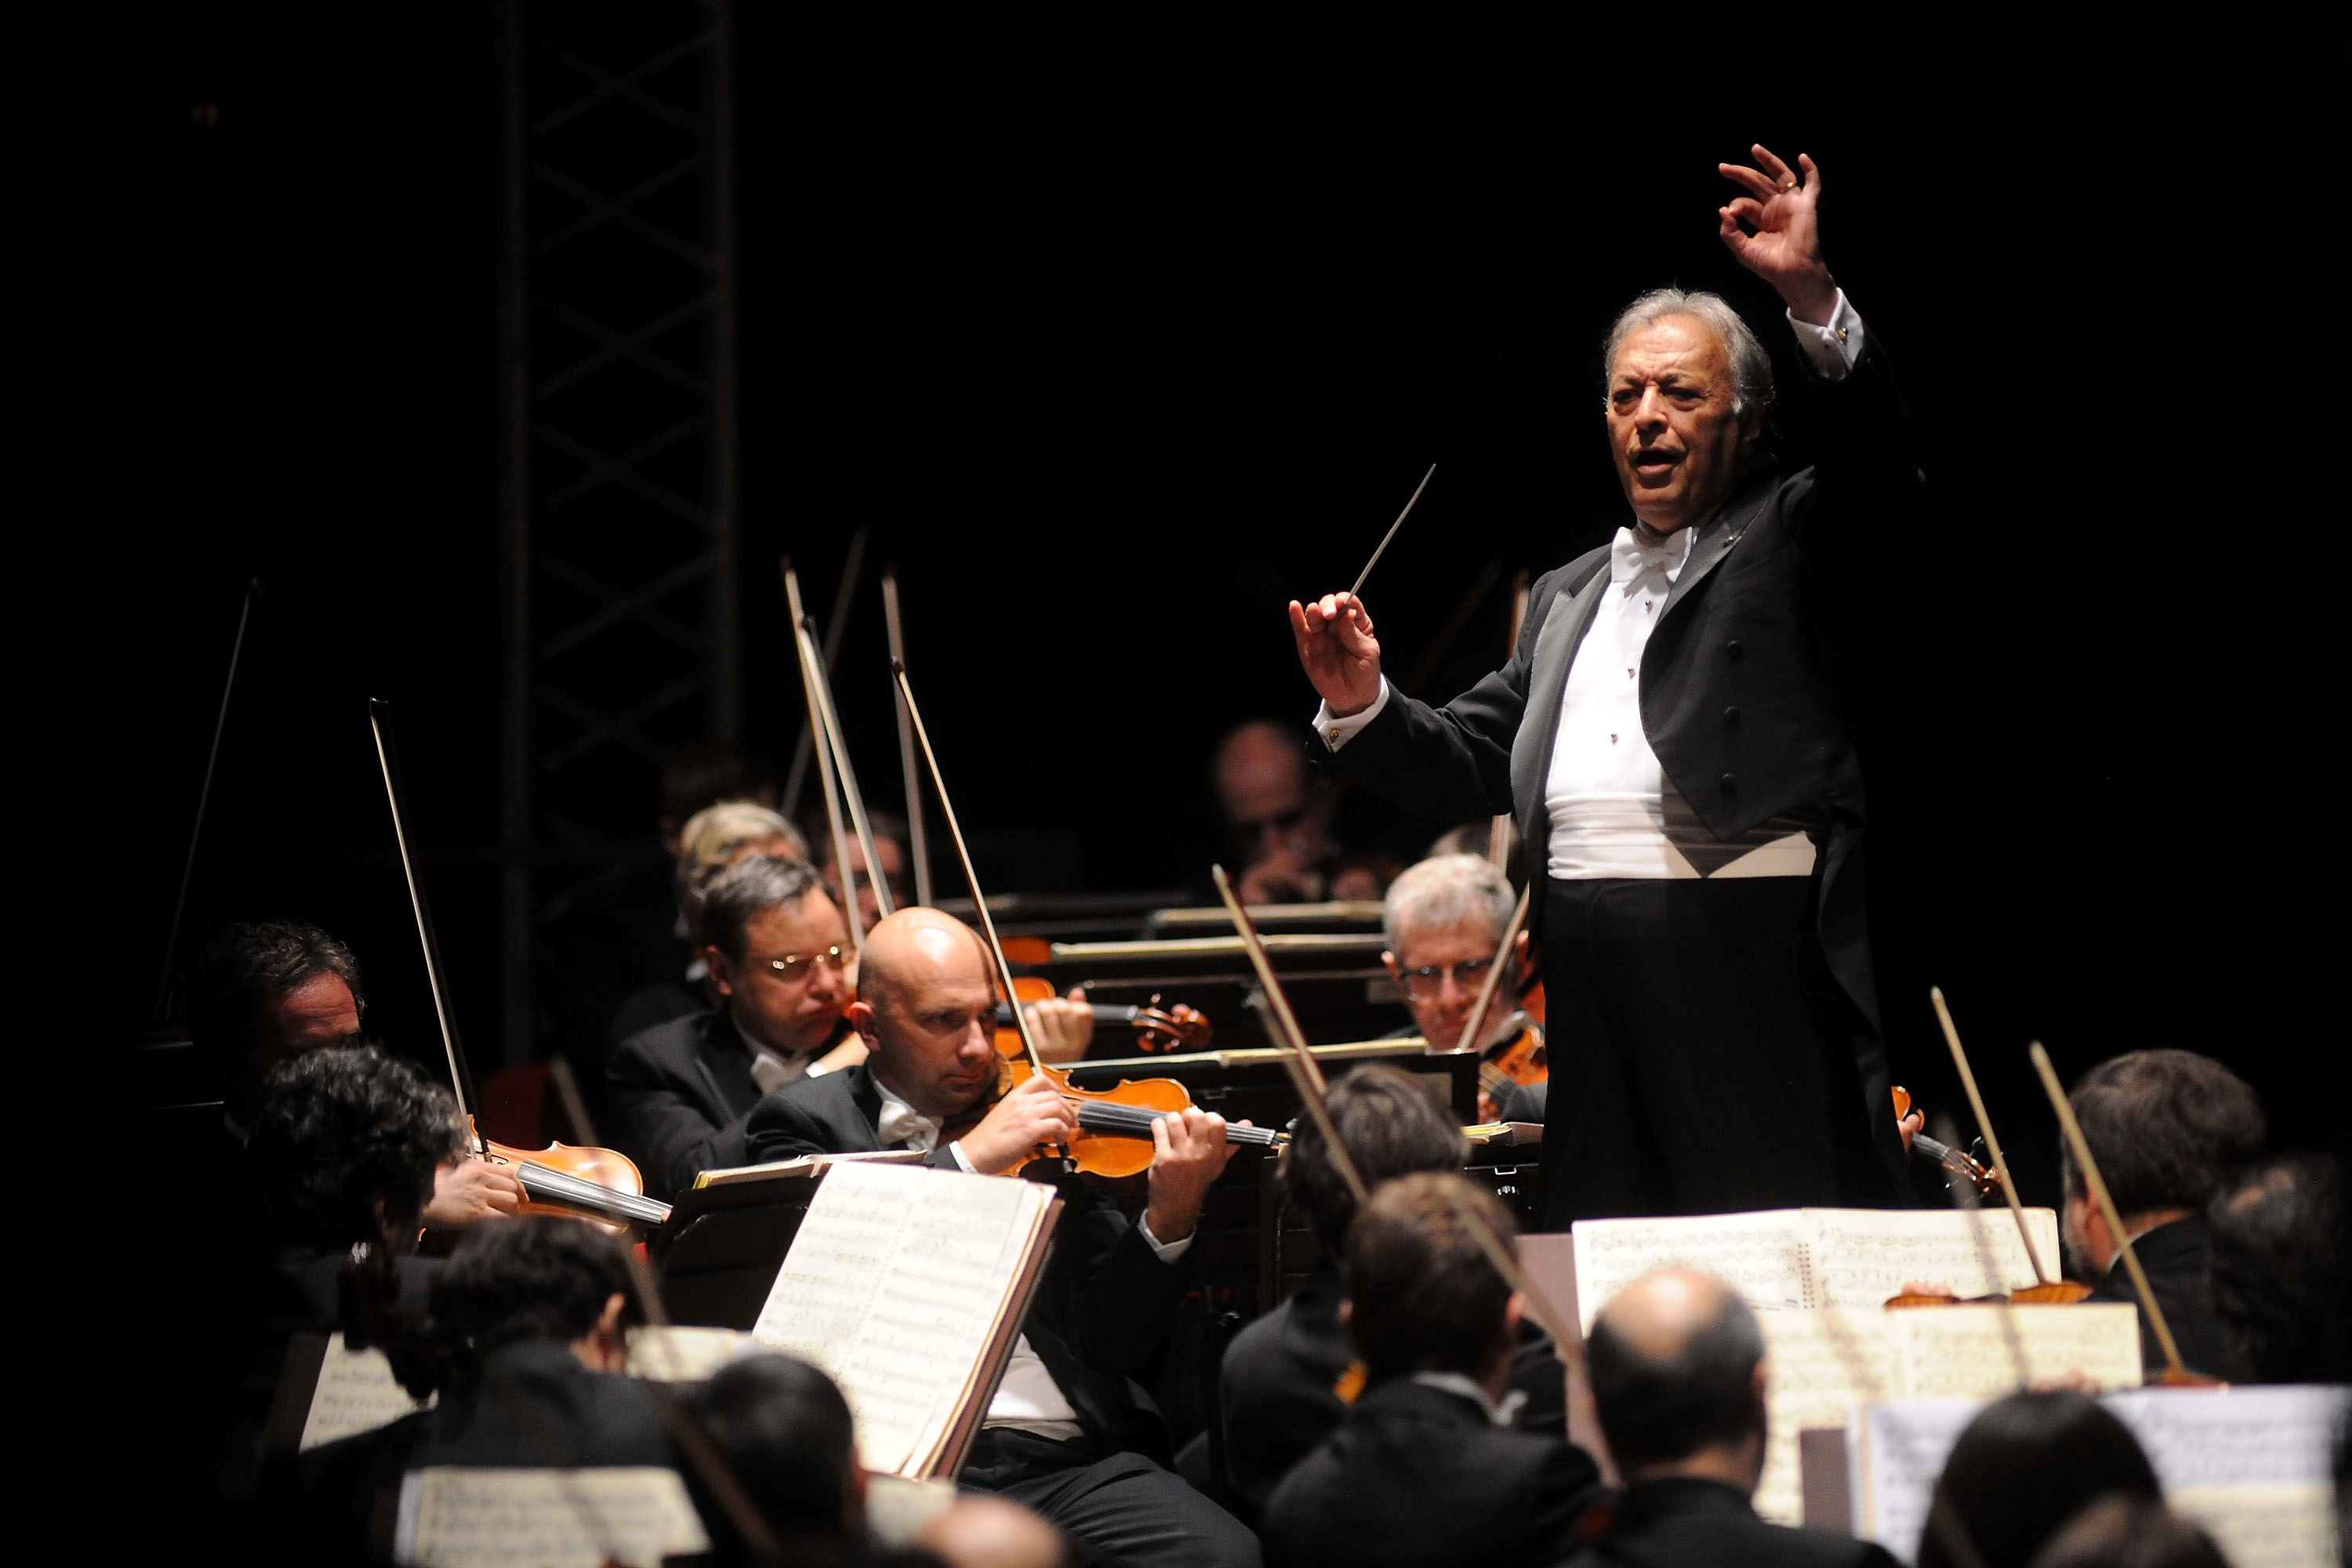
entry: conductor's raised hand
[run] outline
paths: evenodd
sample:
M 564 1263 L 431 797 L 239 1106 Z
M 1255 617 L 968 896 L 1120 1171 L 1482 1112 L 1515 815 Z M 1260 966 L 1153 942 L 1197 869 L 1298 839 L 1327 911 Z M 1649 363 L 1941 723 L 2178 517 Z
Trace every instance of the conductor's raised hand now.
M 1350 593 L 1339 592 L 1306 603 L 1290 601 L 1288 613 L 1302 668 L 1334 717 L 1346 718 L 1365 710 L 1378 699 L 1381 688 L 1380 646 L 1374 635 L 1372 620 L 1361 601 Z
M 1045 1075 L 1033 1075 L 1006 1093 L 972 1131 L 961 1138 L 961 1149 L 975 1171 L 984 1174 L 1000 1174 L 1024 1163 L 1036 1145 L 1062 1141 L 1076 1128 L 1075 1112 L 1061 1097 L 1056 1084 Z
M 1718 209 L 1719 235 L 1727 248 L 1747 268 L 1773 286 L 1797 319 L 1826 326 L 1836 303 L 1836 286 L 1823 260 L 1818 215 L 1822 184 L 1819 170 L 1810 156 L 1801 153 L 1794 170 L 1759 143 L 1750 148 L 1760 167 L 1718 163 L 1718 172 L 1747 193 Z

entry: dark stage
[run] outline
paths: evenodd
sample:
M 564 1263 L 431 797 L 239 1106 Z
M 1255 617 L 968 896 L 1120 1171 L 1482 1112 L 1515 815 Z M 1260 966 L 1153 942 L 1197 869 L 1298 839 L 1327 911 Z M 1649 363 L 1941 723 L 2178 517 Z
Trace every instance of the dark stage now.
M 1212 847 L 1207 748 L 1240 719 L 1313 711 L 1282 617 L 1286 598 L 1345 586 L 1428 462 L 1438 477 L 1366 591 L 1395 670 L 1419 663 L 1490 563 L 1501 573 L 1414 691 L 1441 700 L 1501 659 L 1510 572 L 1539 572 L 1603 540 L 1622 509 L 1599 437 L 1597 338 L 1620 304 L 1660 281 L 1723 289 L 1792 365 L 1769 294 L 1717 244 L 1717 163 L 1757 141 L 1822 165 L 1830 264 L 1898 363 L 1926 443 L 1932 516 L 1852 547 L 1888 554 L 1906 585 L 1851 670 L 1874 790 L 1871 895 L 1897 1074 L 1932 1108 L 1969 1120 L 1925 1001 L 1930 982 L 1948 993 L 2030 1201 L 2055 1197 L 2054 1130 L 2024 1055 L 2039 1037 L 2068 1076 L 2124 1048 L 2178 1045 L 2223 1058 L 2263 1089 L 2283 1143 L 2330 1142 L 2342 1096 L 2326 730 L 2336 635 L 2319 598 L 2339 565 L 2342 226 L 2322 79 L 2342 79 L 2340 35 L 2219 51 L 2190 37 L 1900 37 L 1708 47 L 1703 74 L 1612 51 L 1568 76 L 1525 63 L 1573 41 L 1495 38 L 1417 68 L 1402 38 L 1356 41 L 1349 71 L 1299 55 L 1160 85 L 1160 60 L 1097 37 L 1059 73 L 952 81 L 939 43 L 847 46 L 747 7 L 737 48 L 742 741 L 782 770 L 800 719 L 774 563 L 789 552 L 823 615 L 853 528 L 902 574 L 914 679 L 994 891 L 1144 889 L 1199 882 Z M 345 934 L 367 963 L 375 1026 L 405 1051 L 432 1054 L 431 1016 L 363 719 L 368 695 L 396 703 L 417 836 L 469 1043 L 480 1063 L 546 1050 L 501 1028 L 499 82 L 488 16 L 310 13 L 299 37 L 233 6 L 180 18 L 191 122 L 168 147 L 170 195 L 139 266 L 160 394 L 139 441 L 163 502 L 119 607 L 146 691 L 133 747 L 148 801 L 123 948 L 134 983 L 101 1005 L 99 1037 L 132 1038 L 149 1001 L 245 581 L 267 583 L 229 721 L 187 922 L 293 914 Z M 878 594 L 869 570 L 835 673 L 853 754 L 877 805 L 899 795 Z M 578 824 L 651 845 L 653 766 L 620 761 L 563 805 Z M 1360 805 L 1358 830 L 1413 852 L 1440 828 Z M 589 679 L 639 681 L 638 650 L 623 638 L 579 653 Z M 688 710 L 648 721 L 668 744 L 697 739 L 706 721 Z M 626 511 L 585 509 L 569 527 L 626 528 Z M 1769 1158 L 1773 1127 L 1722 1127 Z

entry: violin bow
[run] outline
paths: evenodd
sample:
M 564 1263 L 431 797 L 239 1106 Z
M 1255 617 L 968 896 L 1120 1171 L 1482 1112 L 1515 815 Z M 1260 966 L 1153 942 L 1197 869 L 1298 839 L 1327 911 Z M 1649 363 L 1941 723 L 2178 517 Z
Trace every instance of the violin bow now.
M 893 692 L 900 755 L 904 797 L 908 805 L 908 852 L 911 857 L 915 902 L 927 907 L 934 903 L 925 816 L 923 813 L 912 731 L 905 703 L 898 696 L 894 681 Z M 886 566 L 881 577 L 889 658 L 895 665 L 904 663 L 905 650 L 896 566 Z
M 1512 960 L 1515 943 L 1529 910 L 1532 883 L 1520 893 L 1514 911 L 1505 928 L 1496 957 L 1482 985 L 1476 1002 L 1454 1050 L 1458 1053 L 1475 1052 L 1485 1023 L 1490 1012 L 1507 964 Z
M 392 728 L 390 704 L 383 699 L 369 699 L 370 722 L 391 815 L 398 853 L 422 948 L 426 973 L 460 1116 L 472 1133 L 477 1156 L 488 1158 L 486 1133 L 472 1118 L 480 1099 L 458 1036 L 433 924 L 414 862 L 405 828 L 402 788 Z
M 829 661 L 837 657 L 867 542 L 867 530 L 860 528 L 853 531 L 823 645 Z M 786 781 L 781 810 L 788 818 L 796 816 L 811 757 L 814 722 L 801 730 Z M 793 620 L 797 626 L 801 614 L 795 609 Z
M 797 577 L 788 555 L 780 561 L 798 670 L 809 715 L 810 733 L 817 740 L 814 751 L 836 867 L 842 886 L 845 919 L 853 951 L 861 950 L 864 930 L 848 865 L 847 838 L 835 787 L 832 749 L 824 732 L 814 673 L 803 641 L 804 615 Z
M 218 713 L 200 790 L 196 812 L 169 928 L 152 1022 L 160 1026 L 169 1016 L 173 969 L 180 933 L 215 772 L 253 605 L 265 590 L 257 577 L 249 579 L 242 604 Z
M 885 918 L 895 912 L 892 896 L 882 874 L 869 818 L 846 744 L 830 687 L 827 664 L 816 643 L 812 617 L 802 622 L 799 639 L 812 675 L 812 688 L 820 703 L 829 749 L 834 752 L 835 773 L 854 832 L 865 856 L 866 878 L 876 897 L 878 917 Z M 842 879 L 845 897 L 852 885 L 845 866 Z
M 1339 1136 L 1325 1102 L 1327 1086 L 1321 1068 L 1305 1040 L 1256 930 L 1221 865 L 1212 866 L 1213 879 L 1242 939 L 1278 1028 L 1303 1104 L 1332 1155 L 1333 1163 L 1360 1205 L 1369 1200 L 1368 1189 Z M 1530 1285 L 1510 1247 L 1483 1216 L 1454 1194 L 1448 1204 L 1466 1226 L 1498 1274 L 1523 1300 L 1527 1313 L 1547 1332 L 1559 1359 L 1571 1363 L 1581 1358 L 1580 1338 L 1571 1338 L 1549 1300 Z
M 1991 1159 L 2004 1195 L 2038 1283 L 2050 1284 L 2053 1277 L 2044 1269 L 2026 1222 L 2024 1212 L 1969 1062 L 1939 986 L 1931 986 L 1929 996 Z
M 1433 462 L 1364 567 L 1349 592 L 1351 596 L 1359 596 L 1363 584 L 1420 498 L 1435 469 Z
M 2179 1381 L 2189 1378 L 2168 1323 L 2154 1296 L 2132 1243 L 2045 1049 L 2039 1041 L 2030 1042 L 2029 1054 L 2060 1123 L 2063 1133 L 2074 1155 L 2090 1196 L 2098 1207 L 2118 1247 L 2130 1280 L 2168 1362 L 2168 1376 Z
M 978 915 L 1002 995 L 1012 1006 L 1013 1021 L 1033 1071 L 1041 1078 L 1045 1076 L 1045 1065 L 1035 1045 L 1028 1016 L 1016 997 L 1011 971 L 943 778 L 901 660 L 892 659 L 893 679 L 931 775 L 935 790 Z M 1056 1142 L 1055 1148 L 1066 1169 L 1071 1164 L 1066 1143 Z

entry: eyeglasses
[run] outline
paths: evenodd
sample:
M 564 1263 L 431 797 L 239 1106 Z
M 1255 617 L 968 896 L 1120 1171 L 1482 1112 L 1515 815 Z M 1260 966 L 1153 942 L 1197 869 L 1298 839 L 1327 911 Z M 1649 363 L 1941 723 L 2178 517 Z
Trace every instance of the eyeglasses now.
M 813 965 L 829 968 L 837 973 L 845 969 L 847 959 L 846 950 L 841 944 L 835 944 L 816 954 L 790 953 L 765 961 L 769 967 L 787 978 L 800 978 Z
M 1475 989 L 1482 984 L 1486 972 L 1495 963 L 1491 956 L 1463 961 L 1450 966 L 1425 965 L 1400 971 L 1398 977 L 1401 987 L 1409 999 L 1416 1001 L 1433 1000 L 1440 994 L 1444 978 L 1450 973 L 1457 986 L 1466 991 Z

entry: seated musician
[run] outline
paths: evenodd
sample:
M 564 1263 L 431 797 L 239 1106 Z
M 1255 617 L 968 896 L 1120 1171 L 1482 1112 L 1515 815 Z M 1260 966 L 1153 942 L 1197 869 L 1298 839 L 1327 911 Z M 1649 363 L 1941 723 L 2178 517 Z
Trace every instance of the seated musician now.
M 2212 1299 L 2239 1380 L 2270 1384 L 2352 1384 L 2352 1325 L 2345 1310 L 2352 1271 L 2347 1270 L 2340 1167 L 2326 1154 L 2294 1154 L 2263 1161 L 2210 1209 Z
M 1284 1179 L 1291 1203 L 1305 1208 L 1321 1257 L 1297 1292 L 1242 1330 L 1226 1350 L 1222 1368 L 1221 1398 L 1228 1484 L 1254 1513 L 1297 1461 L 1325 1440 L 1348 1413 L 1342 1384 L 1351 1393 L 1363 1375 L 1340 1319 L 1343 1292 L 1339 1264 L 1357 1205 L 1316 1122 L 1302 1118 L 1284 1159 Z M 1454 1117 L 1406 1072 L 1384 1064 L 1366 1064 L 1334 1082 L 1328 1094 L 1328 1114 L 1360 1179 L 1370 1188 L 1414 1172 L 1460 1172 L 1469 1151 Z M 1565 1431 L 1564 1379 L 1549 1338 L 1531 1322 L 1522 1322 L 1511 1383 L 1524 1396 L 1512 1423 L 1522 1429 Z
M 667 1201 L 690 1186 L 699 1171 L 745 1164 L 744 1121 L 764 1093 L 860 1055 L 853 1045 L 829 1064 L 826 1058 L 853 1038 L 843 1014 L 854 990 L 848 932 L 842 914 L 807 860 L 755 855 L 723 867 L 699 887 L 698 900 L 703 958 L 719 1005 L 645 1030 L 622 1042 L 608 1066 L 606 1097 L 614 1145 L 638 1164 L 649 1195 Z
M 911 862 L 905 821 L 890 812 L 868 809 L 868 827 L 874 838 L 883 880 L 890 892 L 895 908 L 914 902 L 908 879 Z M 809 820 L 805 834 L 812 847 L 812 858 L 823 874 L 828 892 L 839 902 L 843 897 L 829 821 L 821 814 Z M 845 822 L 851 874 L 856 887 L 863 924 L 870 927 L 879 917 L 878 906 L 867 876 L 863 847 Z
M 189 1373 L 216 1399 L 216 1472 L 228 1496 L 243 1498 L 260 1473 L 261 1436 L 293 1335 L 357 1329 L 358 1283 L 386 1308 L 421 1317 L 437 1261 L 414 1256 L 419 1226 L 437 1170 L 458 1155 L 454 1099 L 406 1064 L 373 1047 L 351 1047 L 288 1057 L 268 1074 L 253 1109 L 240 1175 L 252 1202 L 228 1204 L 208 1236 L 221 1253 L 194 1290 L 194 1309 L 211 1319 L 227 1355 L 197 1357 Z
M 1237 727 L 1222 739 L 1214 753 L 1212 783 L 1239 868 L 1235 889 L 1244 903 L 1257 905 L 1379 897 L 1386 879 L 1383 866 L 1342 852 L 1332 832 L 1338 800 L 1331 783 L 1307 766 L 1303 731 L 1276 720 L 1255 720 Z
M 1055 1568 L 1061 1560 L 1059 1537 L 1034 1513 L 1001 1499 L 965 1493 L 923 1528 L 922 1542 L 939 1554 L 877 1550 L 867 1534 L 866 1476 L 858 1465 L 853 1415 L 839 1389 L 823 1370 L 790 1355 L 761 1354 L 737 1360 L 683 1393 L 683 1412 L 707 1439 L 787 1563 L 815 1562 L 854 1568 L 965 1563 Z M 711 1542 L 709 1568 L 747 1568 L 763 1561 L 697 1466 L 687 1466 L 683 1473 Z
M 652 1390 L 626 1372 L 626 1330 L 644 1320 L 621 1242 L 584 1221 L 530 1215 L 509 1225 L 482 1227 L 459 1242 L 430 1288 L 430 1317 L 412 1339 L 383 1344 L 412 1392 L 437 1394 L 437 1404 L 378 1429 L 310 1450 L 299 1462 L 307 1507 L 320 1532 L 352 1542 L 410 1470 L 436 1467 L 541 1468 L 674 1465 L 670 1436 Z
M 233 1171 L 242 1161 L 266 1080 L 279 1065 L 308 1053 L 359 1042 L 365 1003 L 358 960 L 347 945 L 315 925 L 274 921 L 227 925 L 205 946 L 189 970 L 186 985 L 191 1032 L 197 1045 L 216 1065 L 224 1090 L 223 1129 L 228 1140 L 219 1163 Z M 480 1160 L 453 1158 L 439 1165 L 421 1222 L 437 1233 L 456 1234 L 482 1220 L 511 1215 L 522 1198 L 514 1177 Z
M 1098 1553 L 1135 1564 L 1256 1563 L 1256 1542 L 1232 1517 L 1146 1455 L 1166 1439 L 1125 1380 L 1157 1352 L 1190 1276 L 1183 1264 L 1207 1190 L 1231 1156 L 1222 1119 L 1192 1110 L 1157 1123 L 1145 1214 L 1131 1224 L 1109 1197 L 1066 1182 L 1057 1245 L 961 1482 L 1021 1501 Z M 754 1161 L 898 1147 L 927 1151 L 930 1166 L 989 1174 L 1016 1170 L 1037 1145 L 1067 1134 L 1075 1117 L 1050 1080 L 1034 1075 L 993 1100 L 1001 1065 L 992 1039 L 997 992 L 979 937 L 953 918 L 920 906 L 899 911 L 868 932 L 851 1019 L 870 1049 L 866 1062 L 770 1093 L 752 1113 L 746 1132 Z
M 1488 1260 L 1473 1227 L 1472 1213 L 1509 1247 L 1516 1228 L 1496 1198 L 1455 1172 L 1403 1175 L 1374 1190 L 1349 1229 L 1344 1266 L 1347 1332 L 1366 1370 L 1366 1383 L 1335 1431 L 1289 1471 L 1267 1502 L 1261 1531 L 1270 1563 L 1375 1568 L 1450 1562 L 1549 1563 L 1574 1548 L 1585 1513 L 1605 1495 L 1595 1461 L 1559 1436 L 1510 1428 L 1511 1381 L 1523 1302 Z
M 2177 1049 L 2130 1052 L 2094 1067 L 2074 1085 L 2069 1100 L 2186 1365 L 2191 1370 L 2223 1378 L 2242 1373 L 2211 1300 L 2208 1207 L 2262 1151 L 2268 1128 L 2256 1093 L 2229 1069 L 2205 1057 Z M 2137 1303 L 2137 1296 L 2101 1210 L 2090 1199 L 2069 1148 L 2061 1141 L 2063 1193 L 2062 1231 L 2071 1272 L 2094 1284 L 2093 1300 Z M 2168 1364 L 2142 1310 L 2143 1363 L 2151 1376 Z
M 1390 888 L 1383 903 L 1384 963 L 1400 988 L 1417 1032 L 1437 1051 L 1458 1047 L 1517 901 L 1504 873 L 1480 855 L 1454 854 L 1426 858 L 1405 870 Z M 1528 977 L 1528 938 L 1522 931 L 1475 1046 L 1483 1055 L 1516 1040 L 1536 1026 L 1519 1006 L 1519 994 Z M 1503 1100 L 1481 1086 L 1480 1120 L 1497 1120 Z
M 1974 1416 L 1954 1442 L 1935 1485 L 1928 1527 L 1922 1535 L 1917 1568 L 1962 1568 L 1969 1564 L 2032 1563 L 2042 1548 L 2088 1507 L 2101 1498 L 2129 1498 L 2155 1505 L 2162 1500 L 2158 1479 L 2133 1431 L 2095 1399 L 2080 1392 L 2047 1390 L 2014 1394 L 1992 1402 Z
M 1881 1546 L 1825 1531 L 1785 1528 L 1759 1520 L 1750 1501 L 1765 1463 L 1767 1363 L 1760 1327 L 1744 1300 L 1711 1275 L 1669 1268 L 1637 1279 L 1602 1307 L 1586 1344 L 1587 1367 L 1600 1426 L 1627 1489 L 1604 1527 L 1570 1563 L 1569 1568 L 1730 1563 L 1784 1565 L 1868 1564 L 1892 1568 L 1895 1561 Z
M 604 1037 L 598 1060 L 609 1063 L 612 1051 L 631 1036 L 715 1005 L 699 916 L 702 886 L 735 862 L 754 856 L 806 860 L 807 844 L 790 822 L 768 805 L 747 800 L 722 800 L 698 811 L 672 836 L 674 926 L 679 956 L 667 972 L 627 993 L 600 1023 Z

